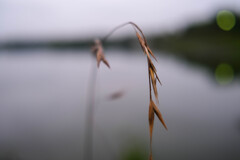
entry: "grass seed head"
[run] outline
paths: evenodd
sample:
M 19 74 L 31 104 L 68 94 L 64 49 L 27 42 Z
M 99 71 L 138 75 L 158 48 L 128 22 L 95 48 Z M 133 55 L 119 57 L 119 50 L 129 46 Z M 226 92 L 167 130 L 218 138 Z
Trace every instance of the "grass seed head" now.
M 99 69 L 100 63 L 101 62 L 103 62 L 109 69 L 110 67 L 110 66 L 108 62 L 105 57 L 101 41 L 98 39 L 96 39 L 92 48 L 92 53 L 96 56 L 97 62 L 97 66 Z

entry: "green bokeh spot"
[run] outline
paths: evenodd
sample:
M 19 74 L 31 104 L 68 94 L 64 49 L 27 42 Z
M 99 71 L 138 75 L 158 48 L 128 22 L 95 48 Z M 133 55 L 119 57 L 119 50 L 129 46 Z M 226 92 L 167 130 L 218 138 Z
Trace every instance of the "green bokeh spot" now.
M 148 157 L 146 153 L 147 153 L 145 147 L 138 145 L 132 145 L 134 146 L 129 146 L 123 150 L 125 151 L 123 152 L 121 158 L 122 156 L 121 160 L 144 160 L 148 159 Z
M 217 82 L 221 85 L 225 85 L 231 83 L 234 78 L 234 72 L 232 66 L 228 64 L 224 63 L 220 64 L 219 64 L 216 69 L 215 71 L 215 75 Z
M 235 21 L 235 17 L 233 13 L 229 11 L 225 10 L 221 11 L 219 11 L 217 15 L 217 23 L 220 28 L 225 31 L 229 31 L 234 27 L 236 22 Z

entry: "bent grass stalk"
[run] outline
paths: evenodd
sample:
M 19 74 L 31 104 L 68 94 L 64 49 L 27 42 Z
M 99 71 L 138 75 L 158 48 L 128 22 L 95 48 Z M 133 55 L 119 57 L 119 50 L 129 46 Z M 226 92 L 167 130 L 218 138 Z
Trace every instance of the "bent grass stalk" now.
M 110 66 L 108 62 L 105 58 L 102 45 L 114 32 L 123 27 L 127 25 L 131 25 L 134 29 L 140 45 L 142 49 L 142 50 L 146 56 L 148 65 L 148 69 L 149 89 L 149 109 L 148 118 L 149 122 L 150 142 L 150 149 L 149 160 L 152 160 L 152 137 L 153 129 L 155 114 L 156 114 L 158 118 L 167 131 L 167 127 L 165 123 L 161 113 L 157 106 L 159 103 L 157 87 L 157 82 L 161 85 L 162 85 L 160 80 L 157 74 L 157 71 L 153 63 L 152 58 L 156 61 L 157 61 L 156 57 L 155 56 L 148 45 L 145 37 L 142 31 L 135 23 L 131 22 L 127 22 L 114 28 L 112 31 L 101 40 L 95 40 L 95 42 L 92 48 L 92 52 L 96 58 L 97 62 L 97 67 L 99 68 L 101 62 L 102 62 L 109 68 L 111 67 Z M 85 154 L 86 154 L 85 159 L 88 160 L 92 160 L 92 155 L 88 155 L 93 153 L 92 152 L 92 142 L 93 136 L 91 132 L 93 131 L 93 125 L 94 103 L 94 93 L 95 89 L 94 88 L 95 84 L 92 84 L 92 87 L 90 87 L 90 95 L 93 99 L 89 100 L 87 119 L 88 118 L 86 125 L 86 134 L 87 132 L 86 139 L 87 142 L 85 148 L 86 149 Z M 152 88 L 153 90 L 154 95 L 156 103 L 155 105 L 153 98 L 152 97 Z M 91 83 L 96 83 L 94 79 Z M 95 78 L 97 77 L 92 77 Z

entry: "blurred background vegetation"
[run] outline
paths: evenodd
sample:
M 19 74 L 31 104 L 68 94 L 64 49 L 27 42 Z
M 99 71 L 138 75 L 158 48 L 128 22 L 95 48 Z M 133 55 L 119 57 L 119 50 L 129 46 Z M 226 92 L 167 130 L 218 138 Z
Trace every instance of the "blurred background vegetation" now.
M 220 10 L 207 21 L 200 21 L 188 26 L 184 29 L 178 31 L 174 33 L 153 34 L 147 37 L 148 38 L 153 49 L 157 51 L 164 51 L 165 54 L 169 54 L 177 56 L 182 59 L 189 62 L 207 67 L 212 73 L 216 74 L 216 79 L 225 82 L 218 82 L 221 83 L 228 83 L 227 80 L 231 81 L 234 77 L 239 75 L 240 69 L 240 28 L 239 16 L 236 12 L 228 10 Z M 83 40 L 78 40 L 74 39 L 70 40 L 40 41 L 34 41 L 30 40 L 26 41 L 23 40 L 19 41 L 7 41 L 0 44 L 0 50 L 16 50 L 37 49 L 41 48 L 62 49 L 89 49 L 93 42 L 94 39 L 88 38 Z M 111 48 L 116 47 L 131 50 L 136 50 L 137 42 L 133 34 L 132 36 L 123 37 L 109 41 L 104 45 Z

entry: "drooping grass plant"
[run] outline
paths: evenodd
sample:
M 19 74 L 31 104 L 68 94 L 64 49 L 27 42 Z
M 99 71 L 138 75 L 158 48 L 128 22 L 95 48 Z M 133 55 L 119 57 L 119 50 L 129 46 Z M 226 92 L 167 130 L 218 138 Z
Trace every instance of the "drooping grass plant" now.
M 157 74 L 157 71 L 152 60 L 153 58 L 156 62 L 157 60 L 155 56 L 151 50 L 141 29 L 134 23 L 132 22 L 127 22 L 114 28 L 111 32 L 101 40 L 95 40 L 95 42 L 92 48 L 92 51 L 97 61 L 97 67 L 99 68 L 101 62 L 102 62 L 109 68 L 111 67 L 110 66 L 108 62 L 105 58 L 103 50 L 103 45 L 101 44 L 105 43 L 108 38 L 117 30 L 127 25 L 131 25 L 134 29 L 140 45 L 147 59 L 148 68 L 149 90 L 149 110 L 148 117 L 149 121 L 150 143 L 150 149 L 149 160 L 152 160 L 152 135 L 153 131 L 154 121 L 155 114 L 156 114 L 158 118 L 165 128 L 166 129 L 168 128 L 167 127 L 164 121 L 161 113 L 157 106 L 159 105 L 158 93 L 157 86 L 158 82 L 161 86 L 161 82 Z M 93 104 L 94 99 L 91 99 L 89 103 L 89 111 L 87 115 L 88 117 L 89 115 L 87 125 L 88 125 L 87 134 L 88 138 L 87 139 L 88 143 L 90 143 L 91 144 L 87 145 L 86 150 L 89 154 L 92 154 L 92 132 L 93 122 L 94 102 Z M 92 160 L 92 156 L 91 155 L 84 157 L 88 159 L 85 160 Z M 155 99 L 155 103 L 152 94 L 152 89 Z M 91 94 L 93 94 L 94 90 L 93 88 Z
M 92 160 L 93 158 L 93 135 L 94 121 L 94 117 L 95 103 L 94 105 L 95 99 L 95 91 L 97 75 L 97 69 L 100 65 L 100 62 L 103 62 L 109 69 L 110 67 L 110 66 L 108 62 L 105 58 L 101 41 L 98 39 L 96 39 L 92 48 L 91 47 L 92 52 L 95 57 L 97 61 L 97 68 L 94 64 L 92 67 L 91 75 L 89 83 L 88 94 L 87 107 L 85 133 L 85 147 L 83 160 Z

